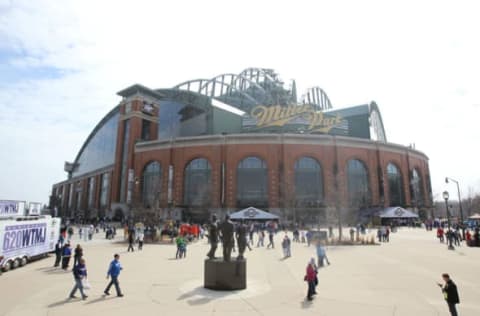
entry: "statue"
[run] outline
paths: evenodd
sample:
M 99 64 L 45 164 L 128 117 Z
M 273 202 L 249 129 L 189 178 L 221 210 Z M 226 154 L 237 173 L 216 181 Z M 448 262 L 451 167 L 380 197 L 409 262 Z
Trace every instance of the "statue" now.
M 243 254 L 244 254 L 247 244 L 247 229 L 243 221 L 244 220 L 242 220 L 237 228 L 236 233 L 237 242 L 239 251 L 239 255 L 237 256 L 237 260 L 243 260 L 244 258 Z
M 225 221 L 221 223 L 220 228 L 221 234 L 222 232 L 223 248 L 223 255 L 224 261 L 230 261 L 232 249 L 234 245 L 234 240 L 233 236 L 234 232 L 234 225 L 230 220 L 230 216 L 226 214 Z
M 212 222 L 209 227 L 208 238 L 209 238 L 209 242 L 211 247 L 209 252 L 207 254 L 210 260 L 215 258 L 215 252 L 217 248 L 218 244 L 218 226 L 217 219 L 215 215 L 213 215 L 212 218 Z

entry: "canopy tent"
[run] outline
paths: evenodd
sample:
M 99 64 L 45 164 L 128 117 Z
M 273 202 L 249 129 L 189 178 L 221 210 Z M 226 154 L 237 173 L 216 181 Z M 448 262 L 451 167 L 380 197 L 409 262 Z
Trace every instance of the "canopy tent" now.
M 279 218 L 278 216 L 268 212 L 258 209 L 254 207 L 249 207 L 241 210 L 231 214 L 230 217 L 233 220 L 239 220 L 243 219 L 248 220 L 278 220 Z
M 383 219 L 390 218 L 403 219 L 407 219 L 418 218 L 419 216 L 413 212 L 402 208 L 400 207 L 388 207 L 379 212 L 378 216 Z
M 474 220 L 480 220 L 480 214 L 478 213 L 477 213 L 473 214 L 473 215 L 469 217 L 469 219 Z

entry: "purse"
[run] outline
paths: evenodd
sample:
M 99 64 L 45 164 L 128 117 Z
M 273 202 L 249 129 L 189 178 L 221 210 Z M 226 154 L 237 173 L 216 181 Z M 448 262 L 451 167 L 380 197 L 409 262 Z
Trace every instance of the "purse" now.
M 82 284 L 83 288 L 87 290 L 92 288 L 91 287 L 91 286 L 88 280 L 86 279 L 82 279 Z

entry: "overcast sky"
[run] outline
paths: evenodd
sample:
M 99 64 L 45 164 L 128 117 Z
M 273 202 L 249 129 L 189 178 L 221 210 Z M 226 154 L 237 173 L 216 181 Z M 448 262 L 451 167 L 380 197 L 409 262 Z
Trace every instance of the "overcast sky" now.
M 296 79 L 299 96 L 308 87 L 319 86 L 326 91 L 335 108 L 364 104 L 374 100 L 380 106 L 389 142 L 405 145 L 412 143 L 429 156 L 434 197 L 438 199 L 445 188 L 456 198 L 456 186 L 443 183 L 445 175 L 460 180 L 462 196 L 467 197 L 469 189 L 480 193 L 479 155 L 480 79 L 479 3 L 474 1 L 300 1 L 138 1 L 27 1 L 0 0 L 0 171 L 0 198 L 47 202 L 52 184 L 67 178 L 63 170 L 63 161 L 73 161 L 83 142 L 100 119 L 121 100 L 115 93 L 136 82 L 151 88 L 170 87 L 189 79 L 209 78 L 222 73 L 238 73 L 249 67 L 274 68 L 284 80 Z

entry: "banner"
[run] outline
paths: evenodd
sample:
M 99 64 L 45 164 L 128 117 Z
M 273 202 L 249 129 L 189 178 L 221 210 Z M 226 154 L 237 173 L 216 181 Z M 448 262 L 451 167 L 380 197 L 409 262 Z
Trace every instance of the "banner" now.
M 42 247 L 46 243 L 47 239 L 47 223 L 42 223 L 13 225 L 5 226 L 5 230 L 2 249 L 4 254 L 7 254 L 22 249 L 34 247 Z
M 28 215 L 39 215 L 41 214 L 42 204 L 43 203 L 31 202 L 30 201 L 28 211 Z
M 0 217 L 5 217 L 23 215 L 24 207 L 24 202 L 7 200 L 0 200 Z

